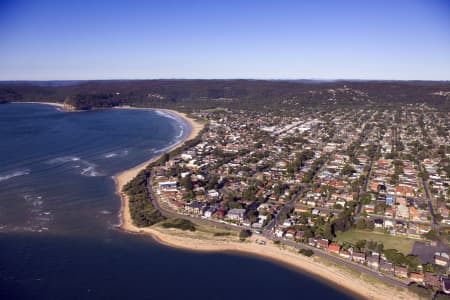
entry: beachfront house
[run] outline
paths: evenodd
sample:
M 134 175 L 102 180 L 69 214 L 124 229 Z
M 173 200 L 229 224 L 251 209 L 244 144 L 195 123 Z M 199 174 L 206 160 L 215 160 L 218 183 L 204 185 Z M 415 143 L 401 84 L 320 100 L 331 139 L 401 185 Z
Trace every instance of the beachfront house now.
M 204 216 L 207 218 L 211 218 L 216 211 L 217 209 L 213 207 L 212 207 L 210 208 L 209 208 L 205 211 Z
M 380 258 L 379 255 L 370 255 L 372 256 L 368 256 L 366 260 L 367 262 L 368 267 L 372 269 L 373 270 L 378 270 L 379 266 L 379 262 Z
M 236 208 L 229 210 L 226 216 L 227 219 L 232 220 L 239 221 L 243 221 L 245 213 L 245 209 L 239 209 Z
M 354 252 L 353 251 L 352 256 L 353 261 L 354 261 L 358 263 L 362 263 L 362 264 L 366 261 L 365 254 L 365 253 L 358 252 Z
M 164 182 L 159 182 L 158 185 L 159 189 L 163 191 L 176 191 L 177 189 L 177 182 L 175 181 L 162 181 Z
M 406 267 L 399 266 L 395 266 L 394 268 L 394 272 L 395 276 L 402 278 L 408 278 L 408 272 Z

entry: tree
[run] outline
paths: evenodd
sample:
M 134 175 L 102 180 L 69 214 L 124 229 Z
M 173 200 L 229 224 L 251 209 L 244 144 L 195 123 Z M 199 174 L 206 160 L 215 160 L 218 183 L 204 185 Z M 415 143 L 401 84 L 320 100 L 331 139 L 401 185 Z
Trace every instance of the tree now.
M 356 242 L 355 247 L 357 252 L 361 252 L 365 251 L 366 245 L 366 240 L 360 240 Z
M 370 204 L 372 198 L 370 193 L 365 193 L 361 195 L 361 202 L 364 204 Z
M 243 207 L 241 203 L 237 201 L 227 201 L 225 205 L 226 205 L 228 209 L 232 209 L 236 208 L 238 209 L 242 209 Z
M 437 232 L 433 229 L 431 230 L 425 234 L 423 234 L 423 237 L 429 240 L 436 241 L 440 240 L 439 239 L 439 237 L 437 233 Z
M 374 221 L 372 220 L 367 220 L 366 223 L 366 228 L 370 230 L 373 230 L 375 227 Z
M 170 160 L 170 154 L 167 152 L 163 154 L 160 159 L 162 164 L 163 163 L 164 163 Z
M 382 243 L 378 243 L 375 249 L 375 251 L 379 253 L 383 253 L 384 249 L 384 244 Z
M 416 271 L 418 266 L 421 265 L 421 261 L 419 257 L 412 255 L 407 255 L 406 258 L 406 264 L 408 265 L 408 269 L 410 272 L 414 272 Z
M 210 189 L 214 189 L 218 188 L 218 177 L 215 175 L 213 175 L 209 180 L 205 187 L 208 191 Z
M 309 257 L 313 256 L 314 252 L 312 250 L 308 249 L 301 249 L 300 248 L 299 253 L 308 257 Z
M 407 264 L 407 261 L 403 254 L 399 252 L 395 249 L 388 249 L 384 251 L 384 254 L 388 260 L 392 262 L 395 266 L 396 265 L 402 266 Z
M 167 228 L 177 228 L 183 230 L 195 231 L 196 229 L 195 224 L 193 223 L 189 220 L 185 219 L 175 218 L 176 219 L 171 219 L 167 220 L 161 224 L 162 227 Z
M 341 174 L 345 176 L 349 176 L 356 172 L 356 170 L 349 164 L 345 164 L 341 172 Z
M 188 191 L 192 191 L 193 187 L 192 182 L 191 175 L 188 175 L 186 176 L 180 180 L 180 182 L 181 186 L 182 186 Z
M 329 223 L 327 223 L 324 225 L 323 232 L 323 238 L 327 239 L 328 240 L 333 240 L 333 239 L 335 236 L 333 228 L 333 225 Z
M 239 236 L 241 240 L 243 240 L 251 236 L 251 231 L 249 230 L 243 229 L 239 232 Z
M 251 186 L 250 186 L 244 191 L 242 195 L 242 199 L 251 201 L 255 201 L 256 199 L 256 189 L 253 185 Z
M 252 210 L 248 210 L 246 214 L 248 220 L 252 223 L 256 222 L 258 219 L 258 211 L 254 209 L 250 209 Z
M 362 230 L 366 229 L 366 223 L 364 219 L 363 218 L 359 218 L 359 220 L 358 218 L 355 224 L 357 229 Z

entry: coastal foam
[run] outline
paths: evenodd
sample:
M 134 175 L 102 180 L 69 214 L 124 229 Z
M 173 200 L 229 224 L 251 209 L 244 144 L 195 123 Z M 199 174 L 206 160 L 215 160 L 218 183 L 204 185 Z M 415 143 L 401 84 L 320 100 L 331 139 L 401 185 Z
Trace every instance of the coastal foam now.
M 113 152 L 105 154 L 103 157 L 106 158 L 123 157 L 127 156 L 129 152 L 128 150 L 123 150 L 121 151 Z
M 81 168 L 80 174 L 84 176 L 94 177 L 99 176 L 103 176 L 102 172 L 98 171 L 98 166 L 95 164 L 76 156 L 61 156 L 63 157 L 58 157 L 47 161 L 47 163 L 53 165 L 58 164 L 62 164 L 78 162 L 76 163 L 78 164 L 72 165 L 72 168 Z
M 0 174 L 0 182 L 5 181 L 12 178 L 20 176 L 22 176 L 30 174 L 30 170 L 28 169 L 20 169 L 22 170 L 17 170 L 10 173 L 6 173 Z
M 80 161 L 80 158 L 75 156 L 62 156 L 64 157 L 59 157 L 52 159 L 46 162 L 49 164 L 56 164 L 60 163 L 61 164 L 69 162 Z
M 52 213 L 44 208 L 44 200 L 42 196 L 30 194 L 25 194 L 27 195 L 22 196 L 27 204 L 30 215 L 27 222 L 27 226 L 24 227 L 20 230 L 25 231 L 40 232 L 45 231 L 49 229 L 49 224 L 53 218 Z

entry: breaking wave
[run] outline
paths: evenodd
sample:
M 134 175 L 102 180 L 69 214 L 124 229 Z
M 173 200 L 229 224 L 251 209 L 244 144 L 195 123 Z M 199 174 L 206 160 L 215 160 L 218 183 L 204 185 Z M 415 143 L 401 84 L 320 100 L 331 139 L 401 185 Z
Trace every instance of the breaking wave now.
M 172 120 L 176 121 L 180 129 L 180 133 L 176 136 L 176 139 L 178 139 L 182 137 L 184 133 L 184 128 L 183 123 L 184 125 L 184 120 L 178 116 L 170 112 L 156 110 L 155 113 L 166 118 L 172 119 Z
M 61 163 L 61 164 L 69 162 L 80 161 L 80 159 L 79 157 L 71 156 L 62 156 L 64 157 L 60 157 L 52 159 L 47 162 L 49 164 L 56 164 Z
M 81 170 L 80 174 L 84 176 L 94 177 L 98 176 L 102 176 L 105 175 L 101 172 L 97 170 L 97 165 L 93 163 L 91 163 L 87 161 L 83 161 L 84 166 L 85 165 Z
M 176 121 L 180 121 L 180 118 L 172 113 L 166 111 L 156 110 L 155 109 L 156 114 L 160 115 L 160 116 L 168 118 Z
M 128 150 L 123 150 L 121 151 L 113 152 L 105 154 L 103 157 L 106 158 L 123 157 L 128 155 Z
M 77 164 L 71 165 L 72 168 L 81 169 L 80 174 L 84 176 L 94 177 L 97 176 L 103 176 L 102 172 L 98 171 L 98 166 L 95 164 L 88 161 L 75 156 L 65 156 L 61 157 L 57 157 L 46 162 L 52 165 L 58 164 L 75 163 Z
M 13 172 L 9 173 L 4 173 L 0 174 L 0 182 L 10 179 L 14 177 L 22 176 L 30 174 L 30 170 L 28 169 L 23 169 L 21 170 L 17 170 Z

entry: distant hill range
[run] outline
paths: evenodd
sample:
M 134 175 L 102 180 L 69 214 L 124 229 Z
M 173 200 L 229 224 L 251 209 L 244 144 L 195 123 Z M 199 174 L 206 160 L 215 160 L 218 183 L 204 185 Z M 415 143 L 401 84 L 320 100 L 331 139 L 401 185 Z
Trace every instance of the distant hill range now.
M 332 109 L 344 106 L 363 106 L 368 105 L 391 106 L 413 103 L 424 103 L 435 106 L 441 110 L 450 111 L 450 81 L 373 81 L 351 80 L 251 80 L 238 79 L 228 80 L 200 80 L 168 79 L 166 80 L 109 80 L 87 81 L 6 81 L 0 82 L 0 102 L 23 101 L 34 101 L 65 102 L 74 106 L 79 109 L 88 109 L 98 107 L 109 107 L 121 105 L 127 105 L 143 107 L 173 108 L 188 112 L 194 110 L 220 107 L 234 109 L 271 110 L 281 110 L 291 114 L 299 110 L 319 107 Z

